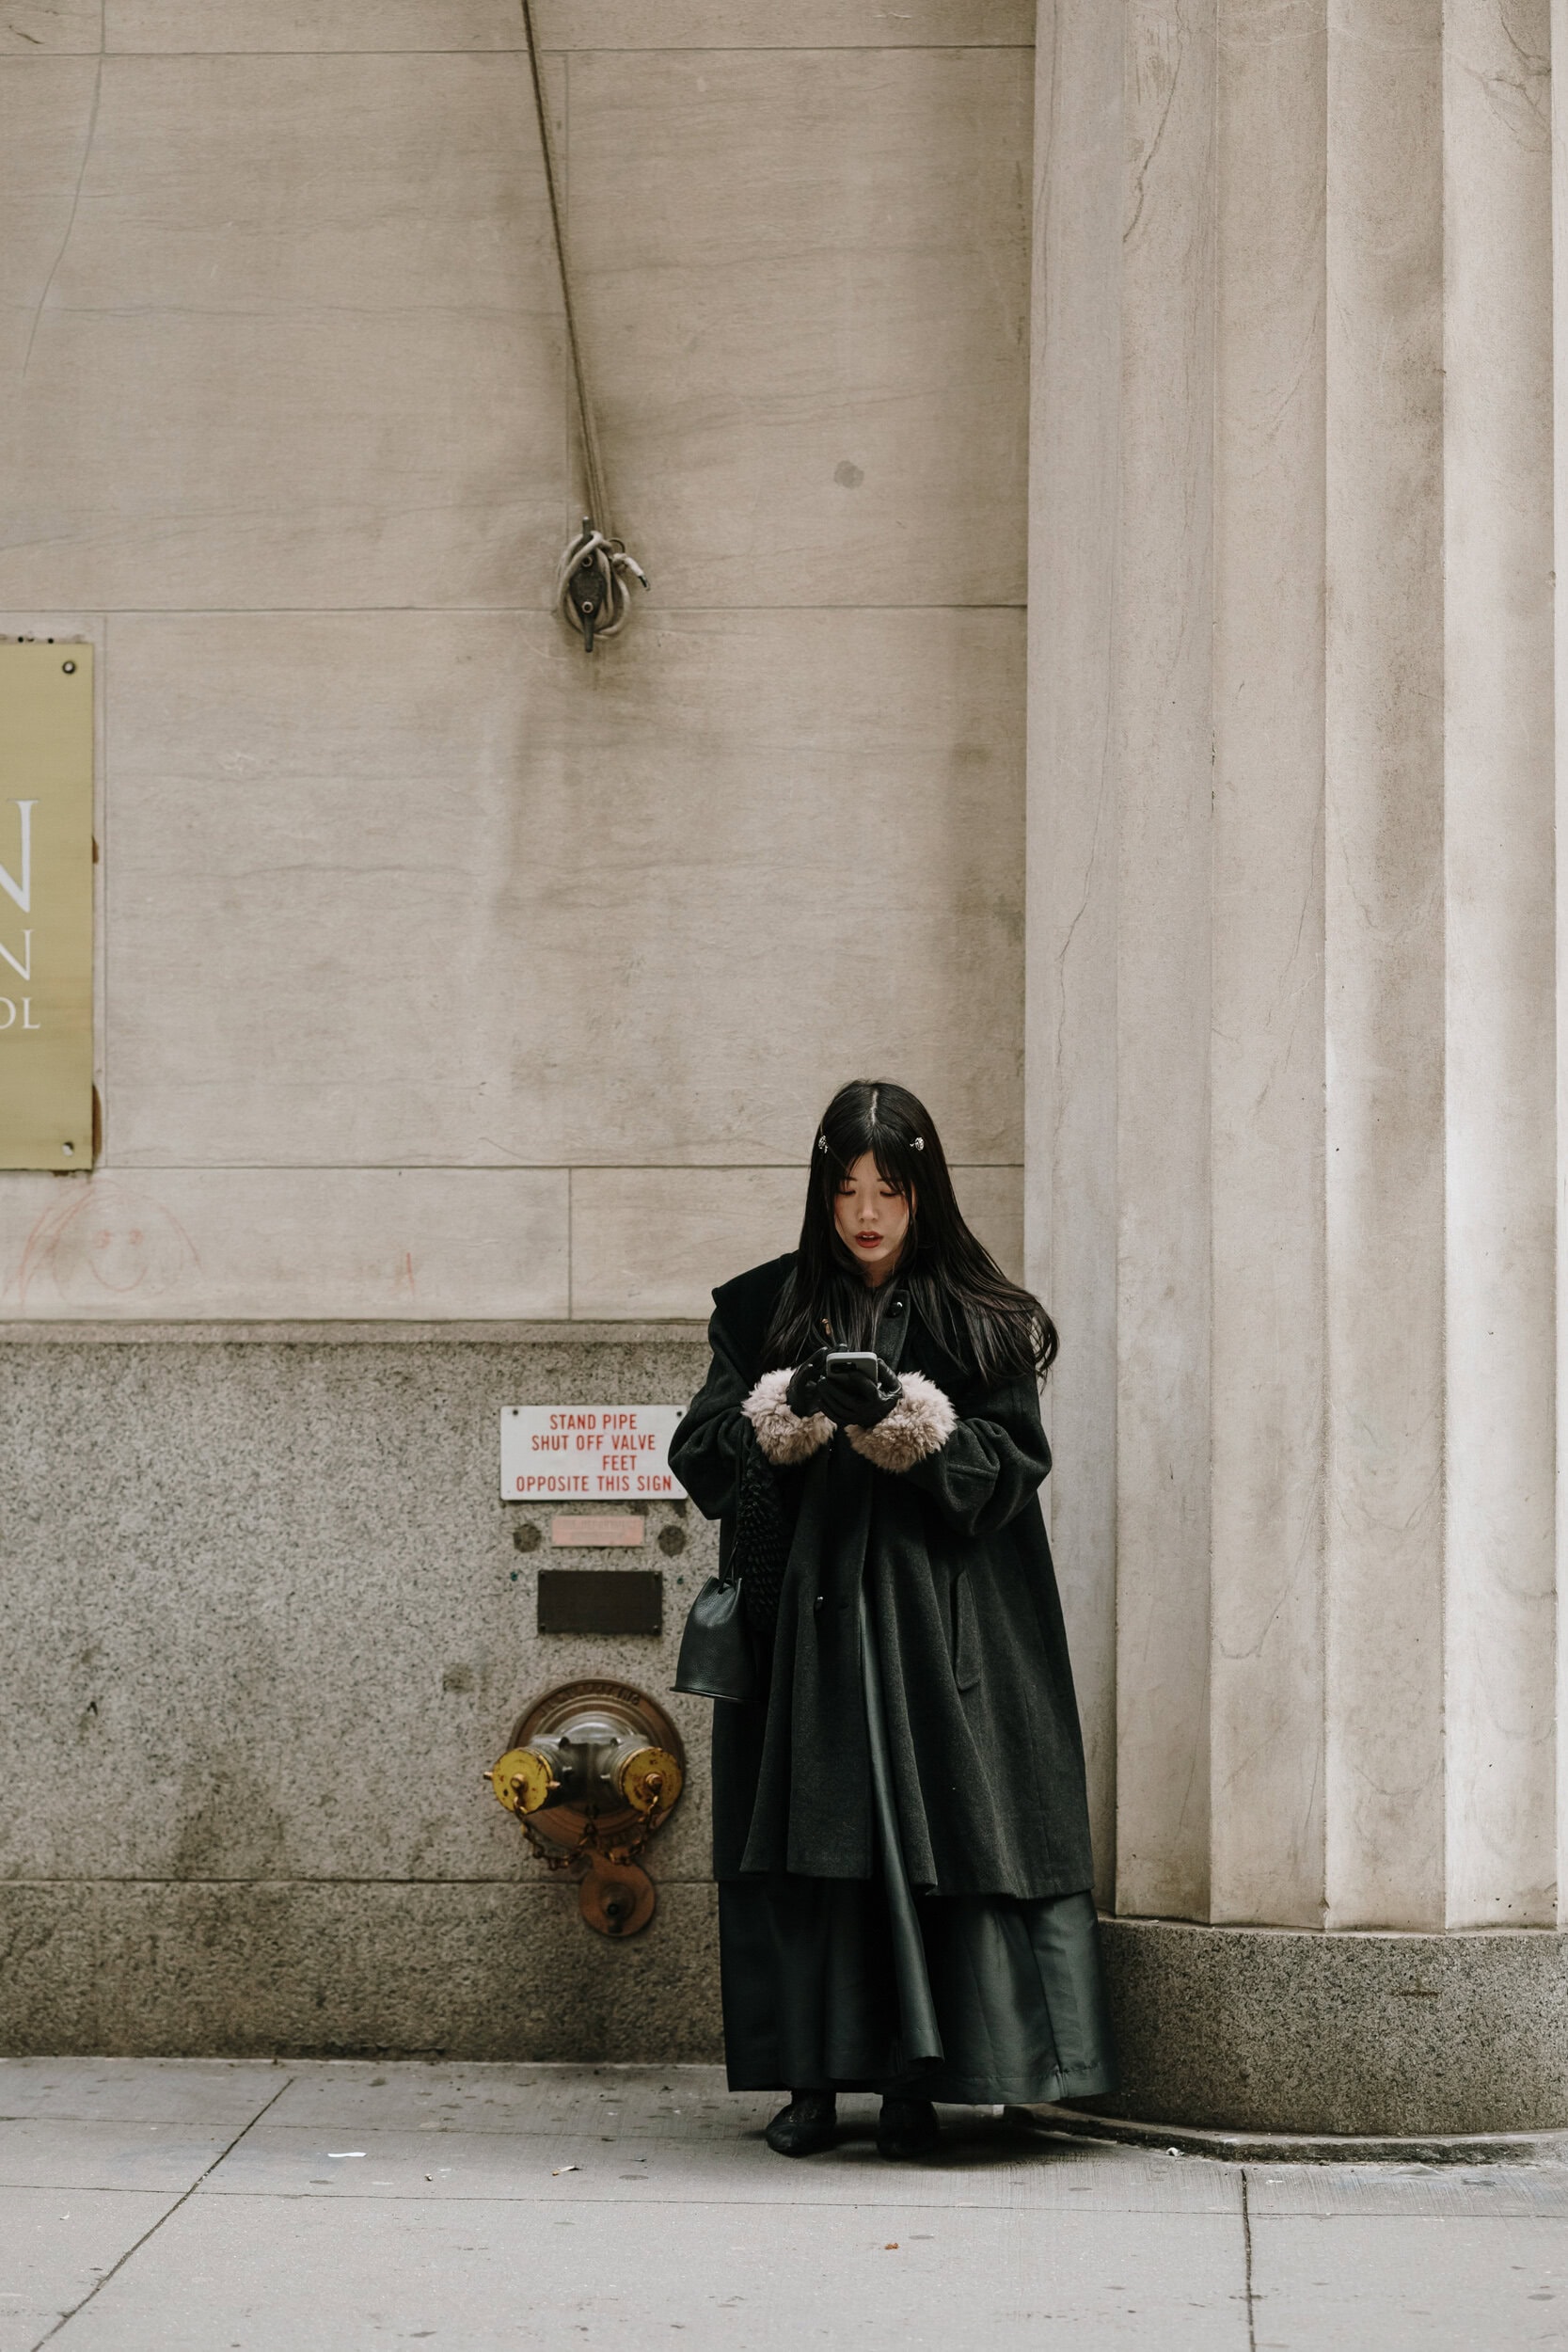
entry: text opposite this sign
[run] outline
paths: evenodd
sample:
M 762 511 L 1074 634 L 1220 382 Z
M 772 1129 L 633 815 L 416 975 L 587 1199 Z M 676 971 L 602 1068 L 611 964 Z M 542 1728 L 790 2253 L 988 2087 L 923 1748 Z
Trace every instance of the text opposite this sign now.
M 580 1499 L 584 1500 L 681 1498 L 684 1491 L 669 1470 L 669 1447 L 684 1409 L 677 1406 L 547 1406 L 503 1408 L 500 1415 L 501 1494 L 506 1501 Z

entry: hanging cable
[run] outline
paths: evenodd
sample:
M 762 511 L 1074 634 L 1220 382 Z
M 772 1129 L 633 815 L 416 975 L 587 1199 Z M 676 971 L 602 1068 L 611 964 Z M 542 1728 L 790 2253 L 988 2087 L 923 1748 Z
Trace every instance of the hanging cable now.
M 593 652 L 595 640 L 618 634 L 629 612 L 629 580 L 635 578 L 646 591 L 647 576 L 610 528 L 609 508 L 594 418 L 587 389 L 562 220 L 558 170 L 531 0 L 520 0 L 575 388 L 589 509 L 579 532 L 568 543 L 558 568 L 555 589 L 557 607 Z

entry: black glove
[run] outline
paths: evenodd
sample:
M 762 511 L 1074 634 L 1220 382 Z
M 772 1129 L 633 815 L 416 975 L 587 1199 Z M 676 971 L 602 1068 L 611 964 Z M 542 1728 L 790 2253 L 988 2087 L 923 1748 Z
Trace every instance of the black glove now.
M 829 1349 L 824 1345 L 794 1372 L 785 1393 L 788 1409 L 801 1419 L 810 1418 L 822 1410 L 820 1392 Z
M 874 1375 L 869 1368 L 852 1367 L 825 1373 L 819 1384 L 817 1408 L 841 1426 L 849 1424 L 864 1428 L 874 1427 L 889 1415 L 903 1395 L 900 1380 L 886 1363 L 879 1359 Z

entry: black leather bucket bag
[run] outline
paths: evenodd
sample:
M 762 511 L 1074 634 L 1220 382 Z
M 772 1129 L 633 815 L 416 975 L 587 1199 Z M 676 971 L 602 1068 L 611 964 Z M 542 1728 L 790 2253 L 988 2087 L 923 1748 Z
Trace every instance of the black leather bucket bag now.
M 673 1686 L 679 1692 L 716 1699 L 743 1700 L 752 1697 L 757 1682 L 751 1630 L 745 1617 L 740 1578 L 726 1571 L 707 1580 L 692 1602 L 684 1629 Z

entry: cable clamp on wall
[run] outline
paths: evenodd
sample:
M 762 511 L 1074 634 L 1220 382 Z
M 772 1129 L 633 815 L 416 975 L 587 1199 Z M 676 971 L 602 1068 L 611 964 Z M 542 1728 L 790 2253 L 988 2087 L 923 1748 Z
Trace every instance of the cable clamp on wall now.
M 612 637 L 624 627 L 629 608 L 628 574 L 646 590 L 649 582 L 641 565 L 626 550 L 624 543 L 600 532 L 590 517 L 584 517 L 582 527 L 562 554 L 556 580 L 556 604 L 566 619 L 582 635 L 587 652 L 592 652 L 596 639 Z
M 648 589 L 647 575 L 608 528 L 609 505 L 594 411 L 588 389 L 578 320 L 578 310 L 564 231 L 559 173 L 531 0 L 520 0 L 574 384 L 589 515 L 562 557 L 556 582 L 556 607 L 581 637 L 590 654 L 597 639 L 613 637 L 623 627 L 629 612 L 628 576 Z

